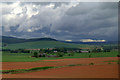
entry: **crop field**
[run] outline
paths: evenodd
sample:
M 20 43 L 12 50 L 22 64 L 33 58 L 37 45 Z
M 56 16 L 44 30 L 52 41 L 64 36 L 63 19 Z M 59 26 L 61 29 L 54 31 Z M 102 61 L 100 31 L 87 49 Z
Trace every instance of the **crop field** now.
M 90 66 L 92 65 L 86 66 L 75 66 L 69 67 L 57 68 L 45 70 L 38 71 L 32 72 L 19 73 L 15 74 L 3 74 L 3 78 L 117 78 L 119 77 L 118 74 L 119 76 L 118 71 L 118 65 L 116 64 L 112 65 L 94 65 Z
M 64 59 L 44 60 L 32 62 L 4 62 L 2 63 L 3 69 L 3 78 L 85 78 L 83 77 L 90 78 L 118 78 L 119 73 L 118 72 L 118 63 L 116 62 L 105 62 L 108 61 L 116 61 L 120 60 L 116 57 L 103 57 L 101 58 L 79 58 L 75 59 L 75 58 L 68 59 Z
M 34 41 L 32 42 L 28 42 L 9 44 L 3 44 L 6 45 L 2 47 L 5 51 L 0 52 L 2 57 L 2 66 L 2 70 L 0 70 L 2 72 L 3 78 L 118 78 L 119 76 L 118 69 L 120 62 L 118 56 L 118 50 L 113 46 L 117 46 L 112 44 L 110 45 L 104 45 L 104 47 L 107 47 L 111 49 L 110 51 L 105 51 L 100 48 L 104 48 L 100 46 L 103 46 L 101 45 L 96 45 L 80 44 L 66 43 L 58 41 Z M 33 57 L 31 56 L 35 56 L 35 52 L 37 52 L 37 54 L 42 54 L 44 53 L 48 55 L 44 57 Z M 75 47 L 78 51 L 81 48 L 85 50 L 89 48 L 90 52 L 83 52 L 85 53 L 80 52 L 76 52 Z M 58 47 L 57 49 L 58 51 L 57 53 L 53 52 L 56 50 L 48 50 L 45 53 L 45 48 L 55 48 Z M 97 48 L 101 49 L 101 51 L 99 52 L 92 52 L 94 48 L 95 49 L 97 50 Z M 26 49 L 30 50 L 30 52 L 20 52 L 20 50 L 22 51 L 26 51 Z M 42 49 L 38 51 L 32 51 L 32 49 Z M 58 50 L 65 50 L 66 48 L 68 52 L 64 52 Z M 60 54 L 62 54 L 62 57 L 58 56 L 58 52 Z M 47 57 L 51 55 L 53 56 L 57 56 L 58 57 Z M 70 48 L 73 52 L 71 52 L 69 50 Z M 7 51 L 8 48 L 11 51 Z M 18 52 L 13 52 L 16 50 Z M 51 51 L 50 53 L 47 52 Z
M 73 56 L 67 56 L 67 54 L 62 57 L 55 57 L 57 58 L 50 57 L 52 58 L 44 57 L 38 57 L 40 58 L 30 57 L 34 54 L 30 53 L 14 53 L 4 52 L 3 50 L 2 57 L 2 68 L 3 78 L 85 78 L 83 77 L 90 78 L 118 78 L 119 73 L 118 72 L 119 57 L 118 59 L 117 54 L 118 56 L 118 51 L 105 52 L 95 53 L 75 53 L 75 55 Z M 91 57 L 88 56 L 91 55 Z

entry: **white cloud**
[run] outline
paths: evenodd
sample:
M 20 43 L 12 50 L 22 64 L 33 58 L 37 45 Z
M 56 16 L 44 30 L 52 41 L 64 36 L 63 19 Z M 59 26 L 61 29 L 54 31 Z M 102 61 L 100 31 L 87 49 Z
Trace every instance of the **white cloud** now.
M 106 40 L 98 40 L 86 39 L 82 39 L 79 41 L 84 42 L 106 42 Z
M 29 32 L 32 32 L 32 30 L 30 29 L 26 30 Z
M 55 4 L 51 3 L 48 5 L 40 5 L 40 4 L 38 5 L 30 3 L 26 4 L 28 3 L 23 4 L 25 3 L 16 2 L 15 3 L 7 4 L 8 3 L 3 3 L 2 5 L 3 15 L 2 13 L 3 18 L 2 16 L 3 21 L 3 25 L 5 29 L 5 31 L 10 31 L 10 27 L 13 27 L 19 25 L 18 29 L 16 30 L 20 32 L 23 31 L 21 32 L 25 31 L 24 32 L 26 31 L 27 33 L 27 30 L 34 27 L 35 28 L 41 27 L 41 29 L 45 26 L 50 26 L 48 25 L 53 24 L 55 23 L 62 18 L 62 17 L 68 9 L 72 7 L 72 4 L 71 3 L 67 5 L 66 4 L 62 4 L 60 7 L 54 8 L 55 6 Z M 74 5 L 75 7 L 75 4 Z M 7 10 L 9 11 L 6 11 Z
M 54 4 L 50 4 L 45 7 L 49 8 L 54 8 L 55 5 Z
M 64 40 L 70 42 L 73 40 Z

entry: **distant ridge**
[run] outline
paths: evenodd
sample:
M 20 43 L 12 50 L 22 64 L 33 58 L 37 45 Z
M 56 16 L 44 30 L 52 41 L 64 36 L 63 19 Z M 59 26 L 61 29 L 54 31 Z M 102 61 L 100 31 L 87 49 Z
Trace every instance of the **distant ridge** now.
M 31 39 L 26 40 L 28 41 L 58 41 L 56 39 L 48 38 L 35 38 Z
M 6 43 L 10 44 L 19 43 L 27 42 L 40 41 L 58 41 L 56 39 L 48 38 L 38 38 L 28 39 L 18 38 L 14 37 L 2 36 L 2 43 Z
M 70 43 L 79 44 L 86 44 L 95 45 L 93 44 L 97 45 L 106 44 L 112 44 L 110 43 L 114 44 L 117 44 L 119 42 L 115 41 L 101 42 L 80 42 L 82 41 L 75 42 L 71 41 L 73 42 L 63 41 L 50 38 L 36 38 L 28 39 L 18 38 L 14 37 L 2 36 L 2 43 L 12 44 L 17 43 L 29 42 L 40 41 L 58 41 L 66 43 Z
M 113 44 L 117 42 L 108 42 L 103 43 L 97 42 L 75 42 L 61 41 L 55 39 L 49 38 L 40 38 L 26 39 L 20 38 L 10 37 L 2 36 L 3 47 L 1 48 L 6 49 L 33 49 L 48 48 L 59 48 L 63 47 L 70 48 L 83 48 L 87 46 L 89 48 L 91 46 L 95 45 L 110 44 L 111 46 L 111 43 L 114 43 Z
M 18 38 L 5 36 L 2 36 L 2 43 L 6 43 L 10 44 L 17 43 L 21 43 L 26 41 L 26 39 Z

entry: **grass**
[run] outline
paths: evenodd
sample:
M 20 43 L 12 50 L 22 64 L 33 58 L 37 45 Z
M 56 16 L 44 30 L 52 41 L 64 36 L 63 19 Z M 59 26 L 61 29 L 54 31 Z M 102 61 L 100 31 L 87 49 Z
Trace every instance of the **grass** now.
M 54 68 L 55 67 L 47 66 L 45 67 L 41 67 L 33 68 L 29 69 L 29 71 L 38 70 L 45 70 L 50 68 Z
M 10 70 L 2 70 L 2 74 L 12 74 L 21 73 L 30 72 L 43 70 L 54 68 L 56 67 L 51 66 L 47 66 L 45 67 L 39 67 L 28 69 L 22 69 Z
M 111 62 L 107 63 L 110 64 L 111 64 Z
M 24 49 L 22 48 L 27 49 L 32 49 L 45 48 L 49 48 L 62 47 L 76 48 L 87 47 L 92 47 L 90 45 L 84 44 L 80 44 L 66 43 L 58 41 L 36 41 L 34 42 L 29 42 L 19 43 L 13 44 L 9 44 L 5 47 L 2 48 L 5 49 L 20 49 L 20 48 Z
M 108 64 L 112 64 L 112 62 L 114 62 L 118 64 L 120 64 L 120 60 L 111 60 L 109 61 L 105 61 L 103 62 L 108 62 Z
M 80 66 L 84 64 L 82 64 L 70 64 L 67 66 Z
M 80 66 L 84 66 L 87 65 L 85 66 L 92 65 L 102 65 L 100 64 L 95 64 L 91 62 L 92 63 L 86 64 L 71 64 L 63 66 L 49 66 L 41 67 L 37 67 L 29 69 L 23 69 L 9 70 L 4 70 L 0 71 L 0 73 L 5 74 L 13 74 L 20 73 L 31 72 L 44 70 L 51 69 L 61 68 L 66 67 Z M 107 64 L 111 64 L 113 63 L 109 63 Z
M 30 57 L 34 54 L 30 53 L 15 53 L 3 52 L 2 55 L 2 62 L 31 62 L 45 60 L 55 59 L 59 59 L 74 58 L 89 58 L 89 55 L 91 55 L 91 58 L 104 57 L 117 57 L 118 53 L 117 51 L 111 51 L 113 52 L 109 52 L 103 53 L 105 52 L 95 53 L 75 53 L 75 55 L 73 56 L 67 56 L 67 53 L 65 56 L 61 57 L 51 57 L 47 58 L 49 57 L 44 57 L 38 58 Z
M 38 71 L 50 69 L 57 68 L 70 67 L 75 66 L 79 66 L 86 65 L 88 64 L 68 64 L 70 65 L 62 66 L 58 66 L 54 67 L 52 66 L 38 67 L 33 68 L 29 69 L 23 69 L 9 70 L 4 70 L 0 71 L 2 74 L 11 74 L 22 73 L 29 72 Z

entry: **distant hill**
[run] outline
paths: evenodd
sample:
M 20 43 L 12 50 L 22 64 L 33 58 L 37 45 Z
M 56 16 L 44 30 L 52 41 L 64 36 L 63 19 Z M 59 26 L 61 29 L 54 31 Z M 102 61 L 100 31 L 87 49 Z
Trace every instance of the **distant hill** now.
M 48 38 L 34 38 L 32 39 L 27 39 L 26 42 L 39 41 L 58 41 L 56 39 Z
M 13 37 L 2 36 L 2 43 L 12 44 L 17 43 L 29 42 L 40 41 L 58 41 L 66 43 L 70 43 L 79 44 L 91 44 L 95 45 L 106 44 L 116 44 L 119 42 L 115 41 L 101 42 L 79 42 L 81 41 L 77 42 L 74 42 L 62 41 L 50 38 L 38 38 L 26 39 Z M 0 40 L 1 42 L 1 38 Z
M 114 42 L 103 42 L 105 43 L 99 42 L 74 42 L 60 41 L 55 39 L 49 38 L 40 38 L 26 39 L 19 38 L 11 37 L 2 36 L 3 49 L 20 49 L 20 48 L 24 49 L 22 48 L 27 49 L 32 49 L 47 48 L 53 48 L 62 47 L 75 48 L 79 48 L 88 47 L 86 48 L 93 47 L 95 45 L 106 45 L 111 44 L 109 45 L 114 44 L 116 45 L 118 43 Z
M 7 46 L 4 46 L 3 49 L 33 49 L 46 48 L 56 48 L 61 47 L 74 48 L 78 48 L 91 47 L 89 45 L 85 44 L 80 44 L 66 43 L 58 41 L 32 41 L 34 42 L 29 42 L 19 43 L 11 44 L 7 44 Z
M 12 37 L 2 36 L 2 43 L 12 44 L 15 43 L 19 43 L 26 42 L 28 40 L 19 38 Z
M 19 43 L 27 42 L 40 41 L 57 41 L 57 40 L 50 38 L 39 38 L 27 39 L 18 38 L 12 37 L 2 36 L 2 43 L 12 44 Z
M 2 36 L 2 43 L 4 44 L 3 49 L 31 49 L 46 48 L 51 48 L 64 47 L 75 48 L 79 48 L 84 47 L 89 45 L 76 44 L 72 43 L 67 43 L 63 42 L 50 38 L 39 38 L 27 39 L 23 39 L 19 38 L 11 37 Z

